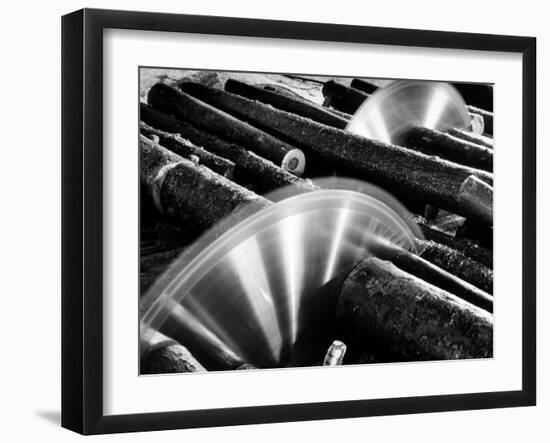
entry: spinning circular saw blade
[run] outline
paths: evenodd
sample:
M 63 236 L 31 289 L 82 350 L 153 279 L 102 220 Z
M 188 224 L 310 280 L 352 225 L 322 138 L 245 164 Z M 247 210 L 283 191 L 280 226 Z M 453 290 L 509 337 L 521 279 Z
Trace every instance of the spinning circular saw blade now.
M 392 144 L 403 145 L 408 131 L 414 127 L 419 126 L 441 131 L 445 131 L 451 128 L 466 129 L 470 127 L 471 121 L 466 104 L 456 89 L 447 83 L 423 81 L 397 81 L 376 91 L 365 101 L 352 118 L 346 129 L 351 132 L 369 138 Z
M 245 363 L 262 368 L 309 365 L 321 359 L 326 349 L 328 326 L 334 314 L 337 292 L 333 282 L 380 242 L 387 242 L 408 249 L 415 249 L 415 240 L 420 234 L 413 224 L 400 216 L 406 211 L 379 189 L 375 197 L 351 190 L 332 189 L 297 195 L 283 200 L 249 217 L 212 241 L 206 235 L 206 242 L 199 242 L 180 257 L 151 290 L 154 296 L 141 321 L 142 338 L 146 341 L 158 331 L 182 343 L 209 369 L 233 369 Z

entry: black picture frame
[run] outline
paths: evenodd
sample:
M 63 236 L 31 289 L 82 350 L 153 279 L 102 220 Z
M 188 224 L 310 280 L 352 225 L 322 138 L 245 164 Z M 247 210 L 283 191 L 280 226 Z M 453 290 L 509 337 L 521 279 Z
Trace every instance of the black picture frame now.
M 536 220 L 536 38 L 387 28 L 204 16 L 84 9 L 62 17 L 62 408 L 62 426 L 83 434 L 92 434 L 309 420 L 536 405 Z M 521 54 L 523 67 L 523 138 L 522 143 L 523 179 L 522 360 L 522 389 L 514 391 L 297 404 L 106 416 L 103 412 L 102 319 L 103 263 L 103 171 L 102 124 L 103 32 L 106 28 L 328 41 L 509 52 Z

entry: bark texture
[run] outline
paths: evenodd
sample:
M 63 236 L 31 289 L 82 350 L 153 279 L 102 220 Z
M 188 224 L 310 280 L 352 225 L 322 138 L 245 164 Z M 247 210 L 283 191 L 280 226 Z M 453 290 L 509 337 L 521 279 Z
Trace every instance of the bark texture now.
M 259 193 L 269 192 L 283 186 L 294 185 L 305 190 L 313 190 L 317 188 L 308 180 L 304 180 L 289 172 L 279 167 L 272 162 L 236 144 L 224 140 L 216 136 L 198 129 L 187 123 L 179 121 L 173 117 L 146 104 L 141 104 L 141 118 L 150 125 L 165 131 L 179 134 L 188 139 L 195 144 L 218 156 L 228 159 L 234 163 L 233 180 L 239 184 L 250 188 Z
M 429 155 L 436 155 L 454 162 L 490 172 L 493 172 L 493 153 L 492 149 L 478 145 L 439 131 L 421 127 L 415 127 L 410 130 L 407 136 L 406 146 Z
M 154 128 L 141 121 L 140 126 L 140 133 L 153 140 L 157 140 L 164 147 L 186 159 L 191 160 L 195 157 L 197 162 L 207 167 L 213 171 L 228 178 L 232 179 L 235 166 L 233 162 L 210 152 L 202 148 L 195 145 L 186 139 L 177 134 L 171 134 Z
M 263 103 L 272 105 L 276 108 L 302 116 L 327 125 L 343 129 L 347 126 L 348 120 L 338 116 L 321 106 L 301 100 L 297 100 L 290 97 L 244 83 L 233 79 L 228 79 L 225 85 L 225 89 L 230 92 L 234 93 L 253 100 L 257 100 Z
M 359 263 L 344 282 L 338 305 L 338 319 L 344 330 L 344 341 L 355 355 L 365 352 L 392 356 L 404 360 L 455 359 L 470 358 L 490 358 L 493 354 L 493 322 L 491 314 L 462 300 L 399 269 L 391 263 L 374 258 L 368 258 Z
M 186 160 L 143 136 L 140 136 L 140 180 L 146 187 L 160 210 L 167 215 L 188 225 L 202 229 L 208 228 L 221 220 L 235 210 L 246 207 L 251 211 L 262 209 L 270 205 L 269 201 L 202 166 Z
M 172 340 L 168 340 L 154 346 L 145 352 L 141 359 L 140 366 L 140 370 L 141 374 L 154 374 L 175 373 L 198 372 L 205 372 L 206 370 L 193 356 L 185 347 Z
M 464 254 L 448 247 L 431 241 L 417 241 L 419 249 L 418 255 L 423 258 L 441 268 L 484 291 L 489 294 L 493 294 L 493 270 L 471 259 Z
M 469 142 L 474 143 L 494 150 L 494 144 L 493 139 L 470 131 L 461 130 L 456 128 L 452 128 L 447 131 L 451 136 L 462 139 Z
M 399 268 L 408 273 L 449 292 L 489 312 L 493 312 L 493 297 L 485 292 L 449 272 L 413 253 L 401 248 L 386 244 L 378 246 L 375 256 L 381 259 L 390 261 Z
M 298 175 L 302 173 L 305 167 L 305 157 L 300 150 L 240 120 L 189 95 L 167 85 L 159 83 L 152 87 L 148 95 L 148 102 L 156 108 L 172 114 L 179 119 L 189 122 L 200 129 L 210 132 L 228 140 L 238 143 L 275 163 L 285 169 Z
M 225 91 L 196 84 L 192 92 L 198 98 L 262 129 L 289 140 L 298 145 L 310 156 L 318 158 L 328 165 L 365 180 L 374 182 L 399 195 L 406 188 L 407 193 L 435 206 L 457 213 L 464 212 L 456 199 L 460 186 L 467 177 L 473 174 L 492 183 L 492 174 L 413 151 L 413 150 L 372 140 L 307 119 Z
M 475 242 L 468 239 L 457 238 L 438 230 L 429 227 L 419 222 L 419 227 L 427 240 L 431 240 L 435 242 L 443 245 L 460 252 L 472 259 L 490 268 L 493 268 L 493 255 L 492 251 L 481 246 Z

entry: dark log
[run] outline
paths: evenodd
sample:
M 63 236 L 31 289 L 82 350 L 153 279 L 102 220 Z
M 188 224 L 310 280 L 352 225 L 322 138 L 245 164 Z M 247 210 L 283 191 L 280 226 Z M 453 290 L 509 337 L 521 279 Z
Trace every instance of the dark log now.
M 493 320 L 491 314 L 447 292 L 421 280 L 401 270 L 391 263 L 372 257 L 364 260 L 357 265 L 344 282 L 338 304 L 337 316 L 343 331 L 343 337 L 351 354 L 359 354 L 363 352 L 393 356 L 395 360 L 426 360 L 480 358 L 490 358 L 493 354 Z
M 461 130 L 456 128 L 452 128 L 447 131 L 452 136 L 462 139 L 469 142 L 474 143 L 494 150 L 494 144 L 493 139 L 470 131 Z
M 325 106 L 330 106 L 340 111 L 350 114 L 354 114 L 364 101 L 368 99 L 369 95 L 357 89 L 351 88 L 333 80 L 329 80 L 322 86 L 322 92 L 325 98 Z
M 456 231 L 456 237 L 460 239 L 467 239 L 478 244 L 483 247 L 492 250 L 493 248 L 493 230 L 492 226 L 483 225 L 476 222 L 468 218 Z
M 482 264 L 489 268 L 493 268 L 493 252 L 470 240 L 457 238 L 435 229 L 429 227 L 422 223 L 418 223 L 421 230 L 427 240 L 431 240 L 435 242 L 446 246 L 462 253 L 473 260 Z
M 356 78 L 351 81 L 351 87 L 355 89 L 357 89 L 367 94 L 371 94 L 375 92 L 378 88 L 378 86 L 368 81 L 361 79 Z
M 199 128 L 216 134 L 223 138 L 236 142 L 279 165 L 284 169 L 299 175 L 303 172 L 305 165 L 305 158 L 303 152 L 276 138 L 240 120 L 193 97 L 167 85 L 159 83 L 151 88 L 148 95 L 148 102 L 153 106 L 191 123 Z
M 225 85 L 225 89 L 230 92 L 234 93 L 253 100 L 257 100 L 263 103 L 269 104 L 279 109 L 299 115 L 319 122 L 328 125 L 343 129 L 347 126 L 348 120 L 337 116 L 323 107 L 312 103 L 308 103 L 303 100 L 296 100 L 284 95 L 279 94 L 235 80 L 229 78 Z
M 484 124 L 484 133 L 493 136 L 493 113 L 473 106 L 468 106 L 469 112 L 473 114 L 477 114 L 481 116 L 483 120 Z
M 146 374 L 184 373 L 191 372 L 205 372 L 206 370 L 193 356 L 185 347 L 172 340 L 167 338 L 149 347 L 143 354 L 140 361 L 140 374 Z
M 485 84 L 465 83 L 452 83 L 452 84 L 462 96 L 465 102 L 469 105 L 484 109 L 488 111 L 493 111 L 493 86 Z
M 464 254 L 441 244 L 430 241 L 417 240 L 418 252 L 419 256 L 465 281 L 490 294 L 493 294 L 493 271 L 486 266 L 473 260 Z
M 380 259 L 390 261 L 399 268 L 408 273 L 449 292 L 489 312 L 493 312 L 493 297 L 485 292 L 447 271 L 415 254 L 401 248 L 387 244 L 382 244 L 373 249 L 373 253 Z
M 473 216 L 476 220 L 480 220 L 489 225 L 493 225 L 493 187 L 474 176 L 469 176 L 464 182 L 459 189 L 458 199 L 462 207 Z
M 474 174 L 487 181 L 492 183 L 492 174 L 426 155 L 406 148 L 368 139 L 355 134 L 319 123 L 225 91 L 195 84 L 192 92 L 200 99 L 256 126 L 261 129 L 290 140 L 307 152 L 308 156 L 317 157 L 329 165 L 366 180 L 374 182 L 397 194 L 406 192 L 425 202 L 461 214 L 462 210 L 457 200 L 457 194 L 460 186 L 468 176 Z
M 223 158 L 195 145 L 177 134 L 171 134 L 154 128 L 140 121 L 140 133 L 156 141 L 166 148 L 182 157 L 192 160 L 193 156 L 197 158 L 199 163 L 207 167 L 217 173 L 231 179 L 233 175 L 235 164 L 231 161 Z
M 468 142 L 439 131 L 421 127 L 415 127 L 408 132 L 407 136 L 406 146 L 429 155 L 436 155 L 442 158 L 475 168 L 492 172 L 493 168 L 493 151 L 489 148 Z
M 238 145 L 226 141 L 206 132 L 202 131 L 187 123 L 182 122 L 167 114 L 142 103 L 140 117 L 149 124 L 168 132 L 177 133 L 188 139 L 195 144 L 221 157 L 227 158 L 234 163 L 233 181 L 241 185 L 252 188 L 256 193 L 263 193 L 271 191 L 283 186 L 295 185 L 306 190 L 312 190 L 317 189 L 308 180 L 304 180 L 284 170 L 268 160 L 253 153 Z
M 270 205 L 269 201 L 202 166 L 193 163 L 175 154 L 145 137 L 140 134 L 140 179 L 148 190 L 159 210 L 169 216 L 188 225 L 201 229 L 208 228 L 221 220 L 235 210 L 246 207 L 251 211 L 262 209 Z
M 292 90 L 286 87 L 278 85 L 272 84 L 263 86 L 263 89 L 277 93 L 288 97 L 297 100 L 305 102 L 305 103 L 317 105 L 318 104 L 298 94 Z M 327 107 L 323 107 L 326 111 L 331 113 L 346 120 L 348 123 L 351 118 L 351 115 L 335 109 Z

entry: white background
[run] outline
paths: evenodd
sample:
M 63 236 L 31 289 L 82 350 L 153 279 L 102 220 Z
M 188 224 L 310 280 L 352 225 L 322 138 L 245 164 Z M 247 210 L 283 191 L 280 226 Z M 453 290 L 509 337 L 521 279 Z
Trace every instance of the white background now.
M 2 140 L 1 203 L 3 310 L 2 334 L 4 338 L 0 378 L 1 418 L 0 435 L 4 441 L 71 441 L 82 438 L 59 427 L 60 348 L 60 15 L 84 6 L 220 15 L 462 31 L 531 35 L 538 36 L 538 92 L 539 154 L 543 144 L 543 122 L 550 118 L 542 109 L 550 102 L 541 79 L 550 74 L 548 62 L 550 32 L 545 19 L 548 15 L 539 2 L 522 1 L 509 10 L 498 2 L 492 4 L 465 1 L 451 9 L 440 2 L 381 2 L 374 4 L 341 1 L 325 7 L 316 1 L 310 6 L 293 1 L 261 2 L 218 1 L 184 2 L 178 9 L 164 1 L 148 2 L 135 0 L 103 2 L 9 3 L 3 11 L 1 84 L 2 88 Z M 456 441 L 490 439 L 494 441 L 549 441 L 550 389 L 543 375 L 550 367 L 547 341 L 550 327 L 542 322 L 549 305 L 543 298 L 550 282 L 540 279 L 539 284 L 539 406 L 531 408 L 417 415 L 180 431 L 99 437 L 95 440 L 158 441 L 180 441 L 185 438 L 206 441 L 297 441 L 301 439 L 324 441 L 355 439 L 378 441 Z M 550 265 L 548 253 L 548 233 L 539 232 L 539 275 Z M 539 203 L 548 193 L 548 180 L 541 177 L 545 159 L 539 156 Z M 539 227 L 549 222 L 548 206 L 539 208 Z

